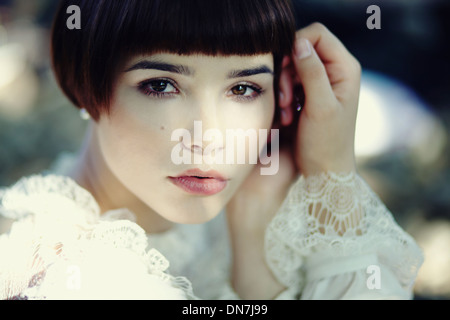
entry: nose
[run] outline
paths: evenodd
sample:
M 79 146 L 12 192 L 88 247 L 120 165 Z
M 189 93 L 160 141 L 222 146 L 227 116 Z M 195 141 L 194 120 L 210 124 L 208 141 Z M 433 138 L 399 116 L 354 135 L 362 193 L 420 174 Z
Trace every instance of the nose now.
M 219 101 L 217 101 L 212 92 L 205 90 L 193 99 L 191 107 L 192 112 L 188 120 L 190 123 L 188 124 L 191 129 L 191 142 L 184 144 L 184 147 L 189 150 L 192 154 L 201 154 L 204 156 L 209 156 L 224 147 L 224 141 L 221 126 L 219 110 L 220 110 Z
M 202 143 L 198 144 L 195 144 L 195 141 L 191 142 L 193 143 L 187 143 L 188 145 L 185 144 L 185 141 L 181 141 L 182 145 L 185 150 L 189 151 L 194 154 L 198 154 L 203 155 L 204 148 Z
M 185 141 L 182 136 L 180 140 L 184 149 L 191 152 L 192 154 L 196 154 L 206 156 L 210 156 L 215 154 L 215 153 L 224 149 L 224 141 L 222 133 L 219 128 L 212 126 L 207 126 L 205 131 L 204 121 L 200 120 L 195 120 L 194 122 L 193 129 L 189 130 L 190 132 L 189 138 Z

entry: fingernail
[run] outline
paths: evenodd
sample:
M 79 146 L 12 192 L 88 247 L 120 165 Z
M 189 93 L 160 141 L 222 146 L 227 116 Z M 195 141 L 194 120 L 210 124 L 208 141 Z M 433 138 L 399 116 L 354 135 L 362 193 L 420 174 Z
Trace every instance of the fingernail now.
M 306 58 L 310 56 L 312 51 L 311 50 L 311 44 L 308 39 L 302 38 L 298 38 L 300 39 L 297 39 L 295 47 L 296 53 L 296 55 L 298 59 L 302 59 Z

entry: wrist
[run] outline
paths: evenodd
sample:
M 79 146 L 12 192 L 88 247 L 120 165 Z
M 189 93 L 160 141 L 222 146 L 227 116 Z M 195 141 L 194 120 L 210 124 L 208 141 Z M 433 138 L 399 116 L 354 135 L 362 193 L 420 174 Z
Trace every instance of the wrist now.
M 348 157 L 335 158 L 329 161 L 323 161 L 323 158 L 319 161 L 305 161 L 303 165 L 299 165 L 300 171 L 303 176 L 311 176 L 318 175 L 322 173 L 330 172 L 343 173 L 351 173 L 357 171 L 356 161 L 354 156 L 346 156 Z

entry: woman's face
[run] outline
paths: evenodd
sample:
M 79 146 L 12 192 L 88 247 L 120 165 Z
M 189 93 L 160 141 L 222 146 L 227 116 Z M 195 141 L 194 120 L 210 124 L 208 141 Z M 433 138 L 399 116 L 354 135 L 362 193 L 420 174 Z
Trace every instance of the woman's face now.
M 181 55 L 164 53 L 131 58 L 117 80 L 110 116 L 103 115 L 95 126 L 99 139 L 100 151 L 109 168 L 125 187 L 165 219 L 178 223 L 202 223 L 215 217 L 224 207 L 254 167 L 250 153 L 260 152 L 266 141 L 259 133 L 271 128 L 274 112 L 273 72 L 274 67 L 272 54 L 249 56 L 231 56 Z M 245 155 L 244 164 L 236 158 L 243 151 Z M 237 141 L 245 138 L 246 143 L 242 145 Z M 233 144 L 229 138 L 232 133 L 235 139 Z M 248 138 L 254 134 L 258 142 Z

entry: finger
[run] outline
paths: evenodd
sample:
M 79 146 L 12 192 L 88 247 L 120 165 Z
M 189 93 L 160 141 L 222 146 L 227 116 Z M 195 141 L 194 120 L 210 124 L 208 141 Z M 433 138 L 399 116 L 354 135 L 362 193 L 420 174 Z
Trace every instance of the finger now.
M 335 97 L 324 65 L 314 49 L 314 48 L 309 40 L 305 38 L 296 38 L 295 51 L 293 57 L 295 68 L 301 83 L 304 89 L 305 97 L 305 105 L 307 105 L 310 100 L 314 99 L 315 103 L 320 106 L 325 106 L 335 101 Z
M 314 23 L 296 32 L 297 38 L 304 38 L 308 39 L 315 49 L 317 53 L 320 57 L 324 64 L 340 62 L 347 62 L 353 59 L 353 57 L 346 48 L 340 40 L 321 23 Z
M 346 48 L 338 38 L 323 25 L 319 23 L 314 23 L 302 29 L 297 32 L 297 37 L 308 39 L 314 48 L 324 65 L 331 85 L 336 96 L 339 100 L 345 99 L 345 95 L 351 92 L 351 88 L 360 81 L 361 66 L 357 60 Z

